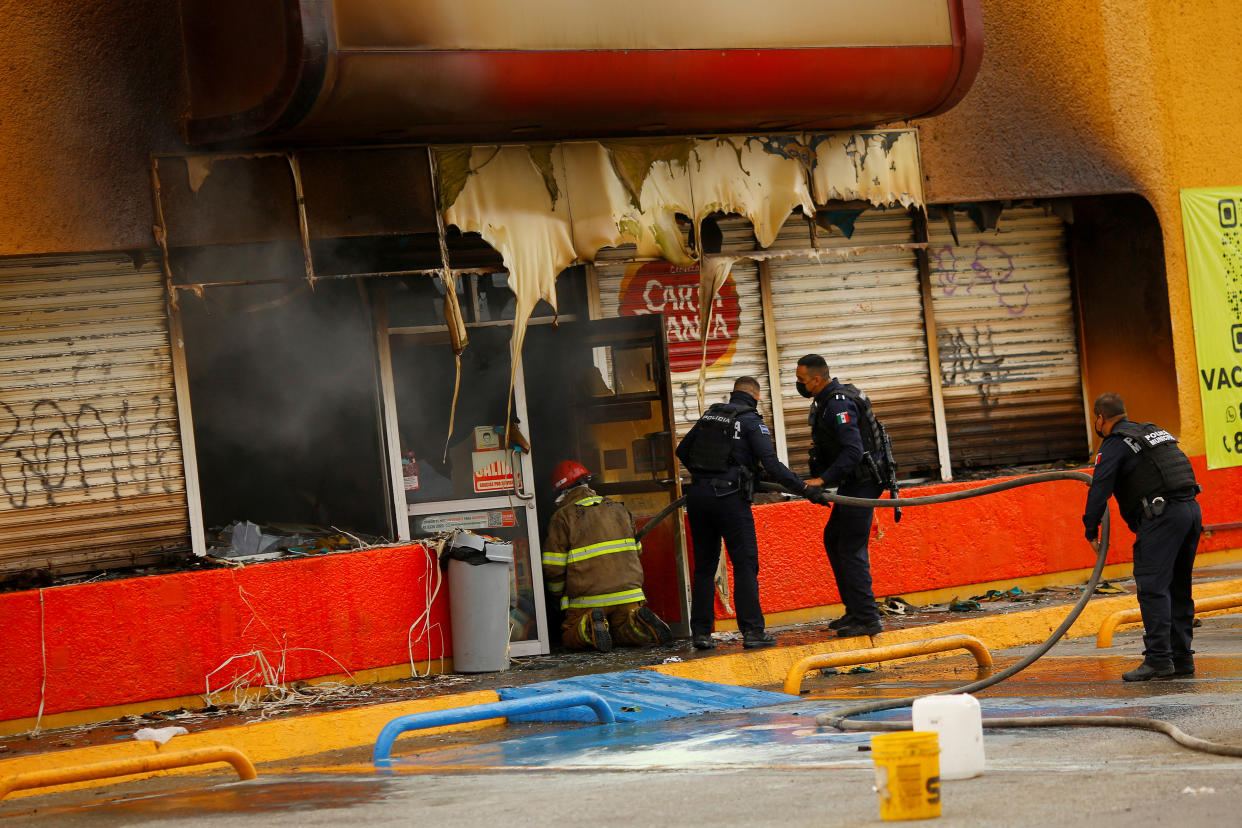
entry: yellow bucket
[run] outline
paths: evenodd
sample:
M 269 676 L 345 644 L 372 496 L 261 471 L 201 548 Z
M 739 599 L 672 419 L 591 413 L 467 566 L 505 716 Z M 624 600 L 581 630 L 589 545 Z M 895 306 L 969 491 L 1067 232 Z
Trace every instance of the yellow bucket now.
M 880 816 L 882 820 L 909 820 L 935 818 L 941 815 L 939 765 L 939 749 L 937 733 L 930 731 L 886 733 L 874 736 L 871 741 L 876 780 L 875 787 L 879 798 Z

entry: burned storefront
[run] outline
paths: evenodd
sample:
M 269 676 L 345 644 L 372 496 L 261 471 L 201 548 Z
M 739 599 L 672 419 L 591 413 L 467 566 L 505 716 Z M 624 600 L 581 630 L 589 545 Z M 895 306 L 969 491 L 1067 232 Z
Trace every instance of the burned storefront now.
M 455 527 L 481 530 L 515 542 L 514 654 L 548 646 L 537 551 L 552 501 L 544 482 L 560 459 L 581 459 L 595 474 L 602 492 L 621 499 L 642 522 L 680 495 L 671 453 L 677 437 L 739 369 L 760 375 L 765 385 L 782 389 L 779 342 L 772 324 L 771 288 L 739 299 L 759 271 L 774 282 L 794 263 L 860 279 L 877 290 L 876 261 L 900 260 L 908 270 L 918 327 L 918 260 L 927 243 L 857 228 L 915 214 L 922 206 L 914 132 L 889 131 L 457 147 L 424 145 L 158 157 L 154 168 L 180 348 L 189 394 L 180 410 L 183 430 L 192 433 L 204 552 L 219 544 L 219 528 L 241 519 L 292 531 L 304 524 L 378 542 L 428 538 Z M 643 546 L 650 602 L 671 619 L 684 619 L 685 540 L 672 522 L 651 534 Z M 916 416 L 930 416 L 925 344 L 904 357 L 920 364 L 924 382 L 909 403 Z M 912 445 L 926 443 L 924 468 L 935 466 L 935 440 L 924 423 L 899 435 Z

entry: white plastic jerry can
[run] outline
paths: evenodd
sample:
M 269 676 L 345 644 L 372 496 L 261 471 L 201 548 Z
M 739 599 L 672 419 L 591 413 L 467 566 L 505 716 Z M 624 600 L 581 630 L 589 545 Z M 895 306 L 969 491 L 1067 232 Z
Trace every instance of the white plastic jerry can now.
M 974 697 L 968 694 L 928 696 L 916 699 L 912 706 L 913 731 L 933 731 L 938 734 L 940 750 L 940 778 L 944 780 L 967 779 L 978 776 L 983 772 L 985 763 L 980 705 Z

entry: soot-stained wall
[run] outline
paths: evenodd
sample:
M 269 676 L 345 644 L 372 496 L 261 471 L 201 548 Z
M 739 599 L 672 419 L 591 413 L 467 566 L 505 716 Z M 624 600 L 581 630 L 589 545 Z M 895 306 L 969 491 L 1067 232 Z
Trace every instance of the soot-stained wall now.
M 178 117 L 185 101 L 180 22 L 177 0 L 95 0 L 86 4 L 0 0 L 0 155 L 0 256 L 153 247 L 152 225 L 154 221 L 148 166 L 149 153 L 181 150 Z

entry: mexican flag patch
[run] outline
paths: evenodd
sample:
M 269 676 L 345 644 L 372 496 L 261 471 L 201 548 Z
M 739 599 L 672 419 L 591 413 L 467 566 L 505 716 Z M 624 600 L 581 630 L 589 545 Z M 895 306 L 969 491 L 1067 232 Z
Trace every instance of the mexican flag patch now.
M 841 412 L 835 416 L 838 423 L 843 425 L 851 422 L 851 415 L 847 412 Z

